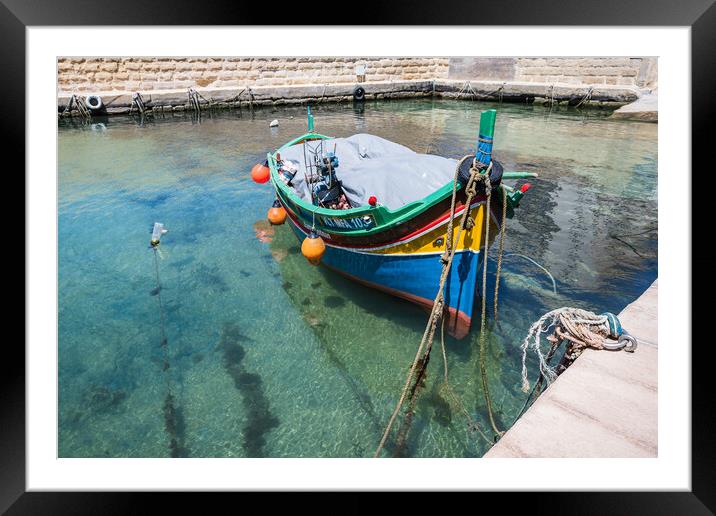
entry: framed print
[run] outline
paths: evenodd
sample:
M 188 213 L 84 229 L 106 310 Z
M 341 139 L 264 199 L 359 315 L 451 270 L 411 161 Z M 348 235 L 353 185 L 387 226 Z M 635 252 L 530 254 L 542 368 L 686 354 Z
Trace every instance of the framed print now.
M 3 385 L 3 507 L 10 514 L 69 511 L 83 503 L 88 512 L 131 511 L 140 498 L 135 491 L 562 491 L 524 498 L 526 504 L 578 512 L 710 513 L 713 509 L 713 442 L 707 422 L 712 397 L 705 381 L 709 346 L 696 345 L 692 326 L 707 303 L 692 299 L 692 265 L 711 264 L 692 244 L 704 241 L 708 189 L 693 172 L 712 139 L 714 9 L 709 1 L 654 7 L 601 5 L 569 10 L 510 2 L 468 11 L 451 2 L 443 8 L 393 5 L 377 27 L 360 12 L 354 26 L 321 25 L 299 14 L 291 24 L 248 25 L 233 3 L 222 10 L 122 4 L 122 12 L 64 1 L 41 6 L 5 1 L 0 9 L 7 94 L 5 126 L 9 147 L 26 165 L 26 349 L 10 349 Z M 706 293 L 711 277 L 705 270 L 693 284 Z

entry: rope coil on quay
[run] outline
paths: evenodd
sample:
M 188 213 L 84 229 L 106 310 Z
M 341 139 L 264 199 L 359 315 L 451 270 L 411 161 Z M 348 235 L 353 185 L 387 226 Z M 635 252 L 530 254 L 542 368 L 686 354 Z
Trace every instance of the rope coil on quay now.
M 616 351 L 622 349 L 628 352 L 634 352 L 637 347 L 637 340 L 622 328 L 618 318 L 610 313 L 597 314 L 580 308 L 563 307 L 546 313 L 531 326 L 521 346 L 522 354 L 522 389 L 525 393 L 529 392 L 530 386 L 527 376 L 526 360 L 528 349 L 532 349 L 539 361 L 540 379 L 544 378 L 549 385 L 558 375 L 560 371 L 565 369 L 587 348 Z M 549 366 L 548 361 L 562 342 L 566 342 L 567 346 L 564 356 L 557 367 Z M 548 332 L 550 328 L 554 328 L 552 334 L 545 338 L 552 344 L 546 357 L 541 350 L 541 334 Z

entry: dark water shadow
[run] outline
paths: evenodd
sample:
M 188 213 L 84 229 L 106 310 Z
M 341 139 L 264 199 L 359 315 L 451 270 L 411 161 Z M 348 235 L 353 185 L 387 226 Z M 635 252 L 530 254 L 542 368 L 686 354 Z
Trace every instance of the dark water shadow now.
M 162 192 L 150 197 L 131 197 L 130 200 L 131 201 L 142 206 L 150 209 L 154 209 L 162 205 L 171 198 L 171 194 L 166 192 Z
M 165 429 L 170 437 L 169 449 L 171 458 L 188 457 L 190 452 L 186 445 L 186 423 L 183 409 L 175 404 L 174 396 L 170 393 L 167 393 L 163 406 L 163 410 Z
M 229 375 L 233 380 L 235 386 L 241 395 L 243 404 L 247 413 L 247 422 L 243 429 L 243 447 L 248 457 L 264 457 L 265 435 L 280 424 L 280 420 L 272 414 L 269 403 L 264 391 L 260 375 L 246 371 L 243 362 L 246 352 L 241 343 L 252 340 L 242 334 L 239 326 L 234 323 L 225 323 L 222 329 L 219 346 L 223 354 L 224 367 Z

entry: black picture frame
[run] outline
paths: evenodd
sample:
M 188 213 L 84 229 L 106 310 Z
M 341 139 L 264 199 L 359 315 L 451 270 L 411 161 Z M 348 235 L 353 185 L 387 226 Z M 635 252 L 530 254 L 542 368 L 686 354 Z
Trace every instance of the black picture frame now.
M 716 53 L 716 6 L 714 0 L 646 1 L 603 0 L 599 2 L 504 0 L 497 2 L 469 2 L 465 0 L 445 0 L 441 2 L 398 0 L 384 6 L 350 4 L 351 16 L 332 15 L 325 20 L 316 19 L 313 9 L 280 7 L 283 18 L 295 23 L 341 23 L 415 25 L 470 25 L 683 26 L 691 28 L 692 136 L 691 214 L 683 213 L 680 217 L 692 216 L 692 245 L 709 233 L 708 184 L 697 184 L 697 164 L 702 164 L 709 173 L 714 159 L 707 155 L 715 144 L 716 73 L 713 66 Z M 1 119 L 7 158 L 18 164 L 25 164 L 25 30 L 27 26 L 100 25 L 191 25 L 272 23 L 265 4 L 219 1 L 207 8 L 185 0 L 129 1 L 118 2 L 70 0 L 0 0 L 0 62 L 4 77 L 4 113 Z M 698 340 L 693 328 L 684 328 L 684 342 L 676 344 L 687 349 L 692 338 L 692 487 L 691 492 L 593 493 L 533 493 L 526 495 L 509 494 L 511 510 L 516 502 L 527 510 L 560 514 L 712 514 L 716 508 L 714 435 L 710 423 L 714 398 L 712 393 L 713 339 Z M 25 354 L 22 348 L 7 341 L 3 348 L 3 373 L 0 377 L 0 510 L 13 514 L 45 514 L 82 513 L 103 514 L 148 512 L 151 504 L 161 504 L 162 508 L 186 503 L 185 495 L 121 493 L 25 493 Z M 693 247 L 683 253 L 690 253 L 692 270 L 692 321 L 704 320 L 711 303 L 700 299 L 698 294 L 708 294 L 714 285 L 710 272 L 715 261 L 708 250 L 694 251 Z M 342 503 L 341 507 L 366 512 L 372 503 Z M 489 503 L 484 493 L 479 493 L 480 500 Z M 666 266 L 684 267 L 690 264 L 684 263 Z M 684 160 L 685 172 L 690 164 Z

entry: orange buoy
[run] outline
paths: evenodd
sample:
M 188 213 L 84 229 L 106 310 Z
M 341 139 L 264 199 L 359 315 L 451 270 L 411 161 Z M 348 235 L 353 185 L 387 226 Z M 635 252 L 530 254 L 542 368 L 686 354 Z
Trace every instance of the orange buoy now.
M 319 265 L 322 257 L 324 255 L 326 247 L 322 238 L 317 235 L 315 231 L 312 231 L 303 241 L 301 247 L 301 251 L 304 257 L 313 265 Z
M 274 202 L 272 207 L 268 210 L 267 217 L 269 221 L 273 225 L 280 225 L 284 223 L 287 217 L 287 213 L 285 209 L 277 199 Z
M 265 183 L 269 180 L 270 174 L 270 170 L 266 163 L 263 164 L 259 163 L 252 168 L 251 172 L 251 176 L 254 181 L 261 184 Z

